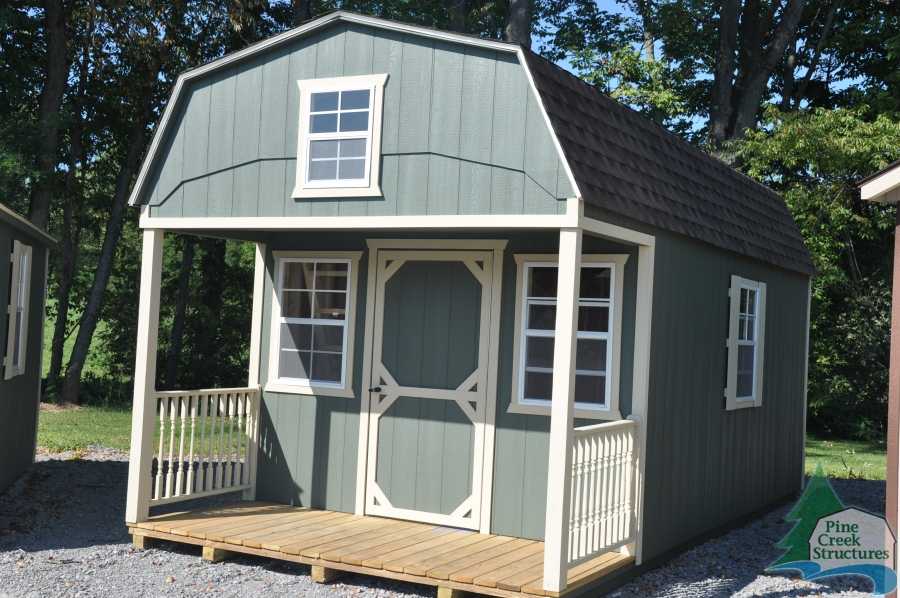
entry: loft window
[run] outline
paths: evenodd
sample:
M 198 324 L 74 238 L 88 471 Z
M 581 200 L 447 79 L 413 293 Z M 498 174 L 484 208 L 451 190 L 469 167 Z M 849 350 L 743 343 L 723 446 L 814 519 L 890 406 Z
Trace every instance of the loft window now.
M 372 196 L 381 194 L 379 183 L 380 145 L 383 89 L 387 75 L 371 75 L 299 81 L 301 111 L 299 127 L 296 182 L 293 197 L 305 197 Z
M 10 259 L 11 271 L 8 302 L 8 313 L 6 353 L 4 364 L 4 378 L 8 379 L 24 373 L 26 368 L 27 346 L 28 309 L 30 296 L 32 261 L 32 247 L 17 241 L 13 241 L 13 247 Z
M 582 259 L 576 340 L 575 405 L 579 417 L 618 418 L 618 374 L 623 274 L 626 255 L 584 255 Z M 550 414 L 552 388 L 558 263 L 555 256 L 516 256 L 518 264 L 516 364 L 513 384 L 514 392 L 509 411 L 518 413 Z
M 276 280 L 273 302 L 272 334 L 268 390 L 292 393 L 331 396 L 354 396 L 350 376 L 352 364 L 347 362 L 352 355 L 355 291 L 358 253 L 332 253 L 316 255 L 292 252 L 275 252 Z
M 729 336 L 727 342 L 728 355 L 727 368 L 727 379 L 725 393 L 727 410 L 737 409 L 762 405 L 762 384 L 765 330 L 765 312 L 766 284 L 732 275 L 729 293 Z

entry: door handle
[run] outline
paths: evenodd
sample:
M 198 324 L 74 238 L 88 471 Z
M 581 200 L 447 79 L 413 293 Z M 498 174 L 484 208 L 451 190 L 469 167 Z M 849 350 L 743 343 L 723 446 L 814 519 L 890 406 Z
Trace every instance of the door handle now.
M 370 392 L 380 393 L 382 390 L 383 389 L 379 386 L 374 386 L 370 388 L 367 390 Z

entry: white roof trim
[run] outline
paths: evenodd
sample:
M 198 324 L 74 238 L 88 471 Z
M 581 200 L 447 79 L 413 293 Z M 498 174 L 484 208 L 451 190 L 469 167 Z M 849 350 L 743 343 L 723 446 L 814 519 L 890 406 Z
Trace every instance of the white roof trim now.
M 0 202 L 0 216 L 4 216 L 10 219 L 28 234 L 35 236 L 47 243 L 53 245 L 57 244 L 57 240 L 28 220 Z
M 159 123 L 154 132 L 148 152 L 144 159 L 128 201 L 129 205 L 135 206 L 146 184 L 151 164 L 156 156 L 185 84 L 194 79 L 297 38 L 337 22 L 357 23 L 386 30 L 390 30 L 477 47 L 515 54 L 525 72 L 532 91 L 535 95 L 559 156 L 575 195 L 581 197 L 578 187 L 537 89 L 522 50 L 518 44 L 483 39 L 446 31 L 442 31 L 344 11 L 335 11 L 319 18 L 196 68 L 184 72 L 179 75 Z
M 868 180 L 860 186 L 860 195 L 863 200 L 885 203 L 896 203 L 900 202 L 900 164 L 882 172 L 876 176 Z

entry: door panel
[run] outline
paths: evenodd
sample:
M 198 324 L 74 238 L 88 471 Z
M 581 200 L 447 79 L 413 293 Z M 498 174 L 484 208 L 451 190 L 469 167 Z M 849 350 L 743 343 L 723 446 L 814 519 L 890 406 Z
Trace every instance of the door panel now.
M 492 253 L 488 251 L 386 251 L 378 254 L 371 384 L 380 390 L 371 392 L 366 500 L 366 513 L 404 518 L 475 529 L 479 527 L 485 439 L 486 389 L 492 283 Z

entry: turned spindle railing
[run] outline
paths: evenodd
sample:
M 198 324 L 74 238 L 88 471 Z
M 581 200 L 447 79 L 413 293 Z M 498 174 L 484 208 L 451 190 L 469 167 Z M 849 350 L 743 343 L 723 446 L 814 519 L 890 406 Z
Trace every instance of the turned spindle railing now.
M 153 392 L 150 400 L 155 404 L 156 425 L 153 445 L 154 453 L 150 471 L 145 474 L 151 476 L 150 505 L 157 505 L 213 495 L 250 489 L 254 483 L 260 392 L 258 388 L 230 388 L 223 389 Z
M 634 541 L 636 514 L 636 460 L 638 425 L 632 419 L 601 424 L 576 428 L 573 435 L 570 517 L 568 546 L 570 566 L 588 559 L 601 553 L 623 547 Z

